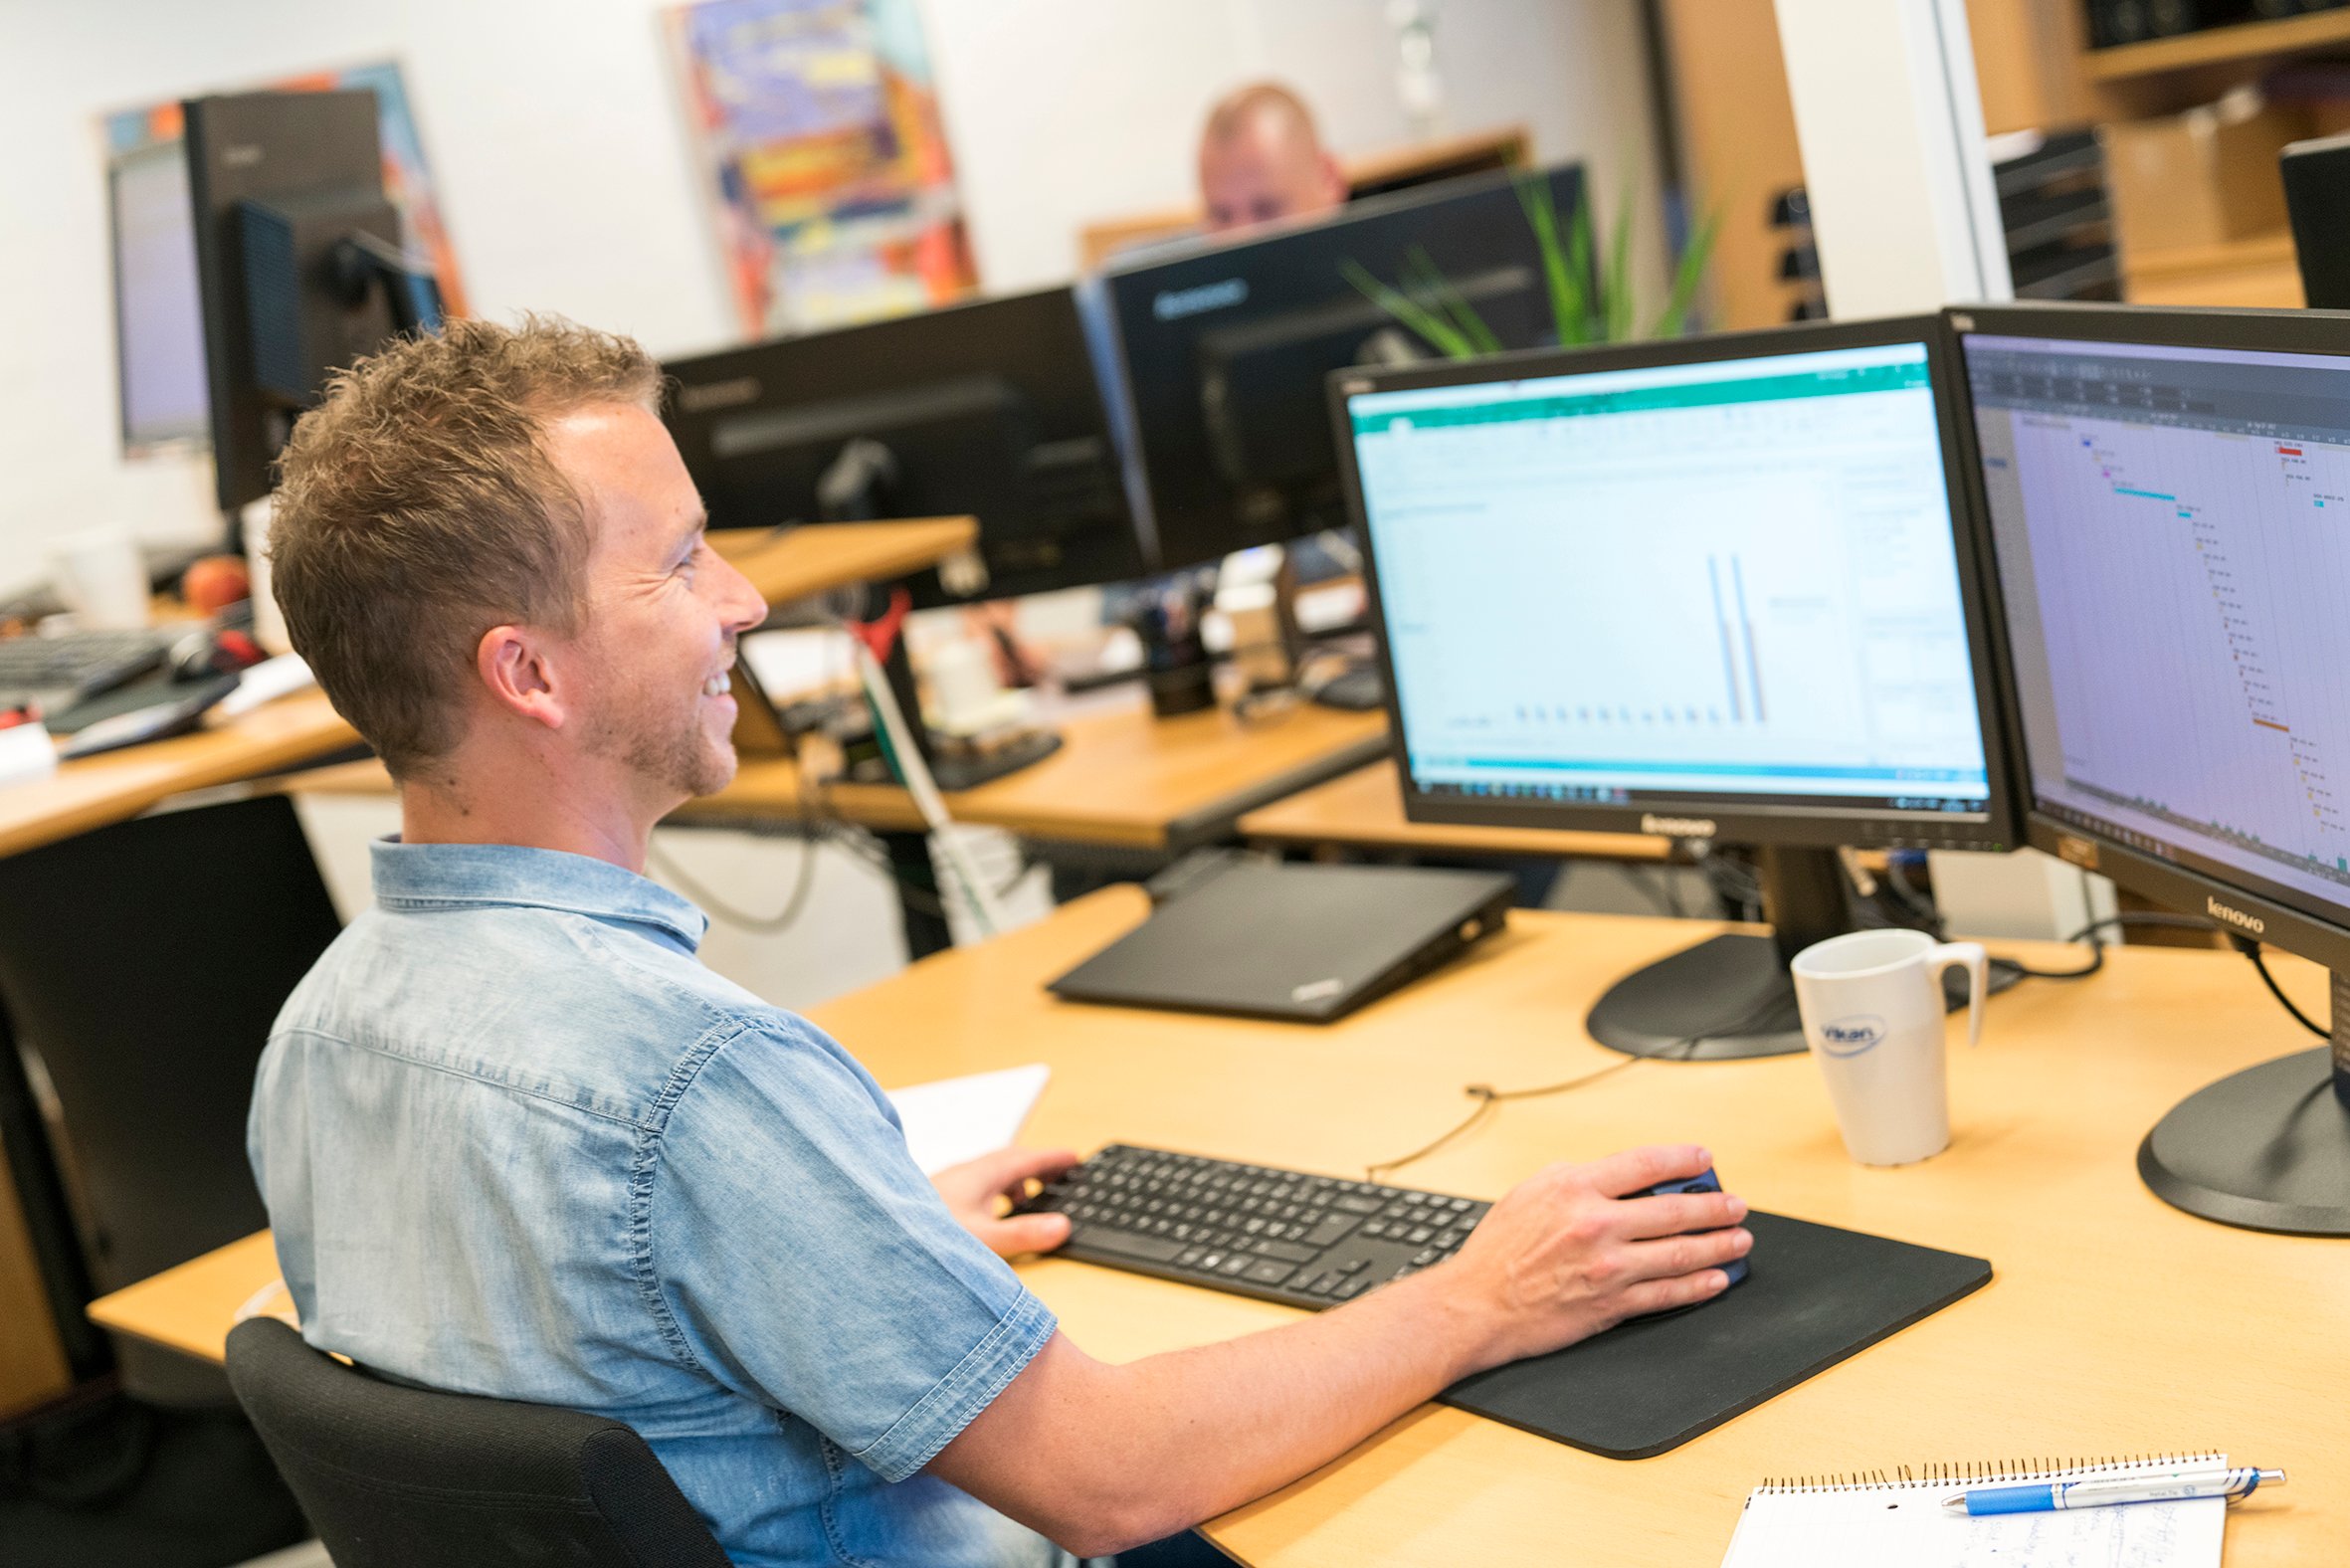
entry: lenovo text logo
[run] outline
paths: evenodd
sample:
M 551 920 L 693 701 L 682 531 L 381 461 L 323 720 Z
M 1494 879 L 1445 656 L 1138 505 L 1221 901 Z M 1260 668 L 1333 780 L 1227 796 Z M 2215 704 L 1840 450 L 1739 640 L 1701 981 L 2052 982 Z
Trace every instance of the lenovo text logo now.
M 2264 932 L 2264 920 L 2221 903 L 2215 898 L 2207 896 L 2207 911 L 2213 918 L 2257 936 Z

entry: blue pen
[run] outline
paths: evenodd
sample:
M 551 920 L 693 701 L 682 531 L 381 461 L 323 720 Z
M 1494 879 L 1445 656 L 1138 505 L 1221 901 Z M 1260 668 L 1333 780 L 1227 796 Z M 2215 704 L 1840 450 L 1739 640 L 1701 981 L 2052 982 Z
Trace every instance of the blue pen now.
M 2167 1473 L 2114 1476 L 1973 1488 L 1944 1499 L 1945 1511 L 1977 1516 L 2215 1497 L 2233 1499 L 2251 1495 L 2261 1483 L 2282 1484 L 2286 1474 L 2277 1470 L 2208 1468 Z

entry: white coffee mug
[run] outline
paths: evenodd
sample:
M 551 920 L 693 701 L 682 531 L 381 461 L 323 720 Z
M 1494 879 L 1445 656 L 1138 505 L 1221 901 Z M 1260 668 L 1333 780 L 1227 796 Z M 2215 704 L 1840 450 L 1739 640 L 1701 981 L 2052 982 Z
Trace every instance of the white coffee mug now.
M 1925 1160 L 1947 1146 L 1950 1135 L 1944 1039 L 1943 971 L 1964 964 L 1969 974 L 1969 1044 L 1979 1041 L 1987 981 L 1986 951 L 1977 942 L 1942 943 L 1920 930 L 1888 929 L 1849 933 L 1812 945 L 1796 955 L 1791 967 L 1807 1043 L 1824 1073 L 1846 1146 L 1854 1161 L 1879 1167 Z
M 240 515 L 240 527 L 249 570 L 249 599 L 254 615 L 253 634 L 258 645 L 272 657 L 288 655 L 294 650 L 283 611 L 275 595 L 270 550 L 271 529 L 274 516 L 274 497 L 265 496 L 249 504 Z
M 48 553 L 55 589 L 82 628 L 135 630 L 149 625 L 150 595 L 148 577 L 138 545 L 128 530 L 116 527 L 93 527 L 61 535 L 51 542 Z

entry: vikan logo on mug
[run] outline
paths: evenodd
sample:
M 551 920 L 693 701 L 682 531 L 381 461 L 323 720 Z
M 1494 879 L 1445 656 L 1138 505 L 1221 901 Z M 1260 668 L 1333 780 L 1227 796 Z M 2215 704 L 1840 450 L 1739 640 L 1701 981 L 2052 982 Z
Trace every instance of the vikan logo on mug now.
M 1853 1015 L 1821 1026 L 1822 1049 L 1832 1056 L 1846 1060 L 1860 1055 L 1882 1043 L 1886 1034 L 1884 1019 L 1875 1015 Z

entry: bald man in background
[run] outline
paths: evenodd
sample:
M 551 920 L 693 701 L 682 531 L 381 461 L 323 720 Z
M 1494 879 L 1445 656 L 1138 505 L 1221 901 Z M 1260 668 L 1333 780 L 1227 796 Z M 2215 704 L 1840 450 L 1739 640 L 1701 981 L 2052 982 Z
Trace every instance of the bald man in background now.
M 1208 230 L 1217 233 L 1262 224 L 1308 219 L 1338 208 L 1347 200 L 1347 184 L 1336 160 L 1322 144 L 1310 110 L 1295 93 L 1275 83 L 1257 83 L 1235 91 L 1212 107 L 1202 135 L 1199 157 L 1199 179 Z

